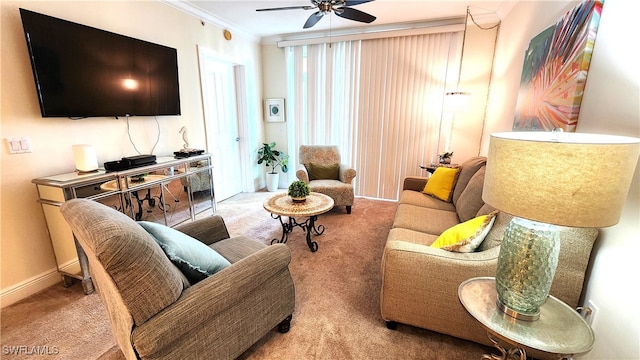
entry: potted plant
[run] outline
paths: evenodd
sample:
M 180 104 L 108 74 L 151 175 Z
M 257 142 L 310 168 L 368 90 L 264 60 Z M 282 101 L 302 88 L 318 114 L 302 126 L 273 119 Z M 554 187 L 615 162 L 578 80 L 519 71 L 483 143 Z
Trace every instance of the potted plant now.
M 291 183 L 288 188 L 288 194 L 292 199 L 293 203 L 300 203 L 306 201 L 306 197 L 311 193 L 309 185 L 305 181 L 298 180 Z
M 271 167 L 271 171 L 268 171 L 266 175 L 267 187 L 268 191 L 276 191 L 278 187 L 279 174 L 275 171 L 279 165 L 284 173 L 288 172 L 288 155 L 287 155 L 280 151 L 275 149 L 276 143 L 272 142 L 270 143 L 263 143 L 262 147 L 258 149 L 258 164 L 264 164 L 268 167 Z

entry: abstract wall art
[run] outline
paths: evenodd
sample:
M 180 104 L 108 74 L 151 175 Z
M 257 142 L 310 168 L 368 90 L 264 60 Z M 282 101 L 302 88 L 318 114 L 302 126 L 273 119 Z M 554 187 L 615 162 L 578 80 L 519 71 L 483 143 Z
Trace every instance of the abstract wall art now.
M 285 117 L 284 100 L 285 99 L 281 98 L 276 99 L 264 99 L 264 106 L 265 122 L 285 122 Z
M 524 131 L 548 131 L 558 128 L 574 133 L 577 123 L 584 90 L 604 0 L 586 0 L 567 13 L 555 24 L 546 29 L 532 39 L 526 51 L 520 85 L 513 130 Z

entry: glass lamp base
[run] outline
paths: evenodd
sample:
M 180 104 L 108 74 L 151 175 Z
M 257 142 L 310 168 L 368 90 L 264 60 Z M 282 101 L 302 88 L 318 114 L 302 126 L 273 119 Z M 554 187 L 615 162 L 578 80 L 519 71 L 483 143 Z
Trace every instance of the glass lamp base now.
M 501 302 L 499 298 L 496 301 L 497 308 L 506 314 L 516 319 L 521 320 L 530 321 L 534 321 L 539 319 L 540 314 L 539 310 L 533 313 L 528 314 L 526 313 L 522 313 L 510 308 Z
M 498 296 L 498 308 L 502 309 L 506 314 L 518 319 L 533 321 L 539 317 L 539 308 L 547 299 L 557 266 L 560 245 L 559 240 L 559 230 L 557 226 L 514 217 L 507 227 L 501 247 L 497 265 L 496 280 L 496 288 Z

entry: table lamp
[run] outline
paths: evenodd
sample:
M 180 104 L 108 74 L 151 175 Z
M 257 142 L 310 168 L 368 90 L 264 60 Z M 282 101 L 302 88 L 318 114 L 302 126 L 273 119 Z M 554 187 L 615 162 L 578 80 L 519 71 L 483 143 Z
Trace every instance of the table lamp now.
M 496 275 L 497 305 L 503 312 L 517 319 L 533 321 L 539 318 L 539 308 L 547 299 L 557 265 L 560 246 L 559 239 L 559 226 L 580 227 L 605 227 L 615 225 L 619 220 L 636 166 L 640 150 L 640 139 L 620 136 L 579 133 L 547 132 L 507 132 L 491 134 L 482 199 L 495 208 L 514 215 L 505 232 L 499 255 Z

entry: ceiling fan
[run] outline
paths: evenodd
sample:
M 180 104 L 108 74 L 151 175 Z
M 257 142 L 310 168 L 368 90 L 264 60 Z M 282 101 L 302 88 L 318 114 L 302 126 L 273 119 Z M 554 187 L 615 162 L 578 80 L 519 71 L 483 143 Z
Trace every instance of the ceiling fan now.
M 347 19 L 366 23 L 370 23 L 374 21 L 376 17 L 364 12 L 349 7 L 373 1 L 375 0 L 310 0 L 312 5 L 302 6 L 295 6 L 271 8 L 258 9 L 255 11 L 272 11 L 285 10 L 300 9 L 309 10 L 318 9 L 318 11 L 311 15 L 304 24 L 303 28 L 309 28 L 313 26 L 325 15 L 333 11 L 336 15 Z

